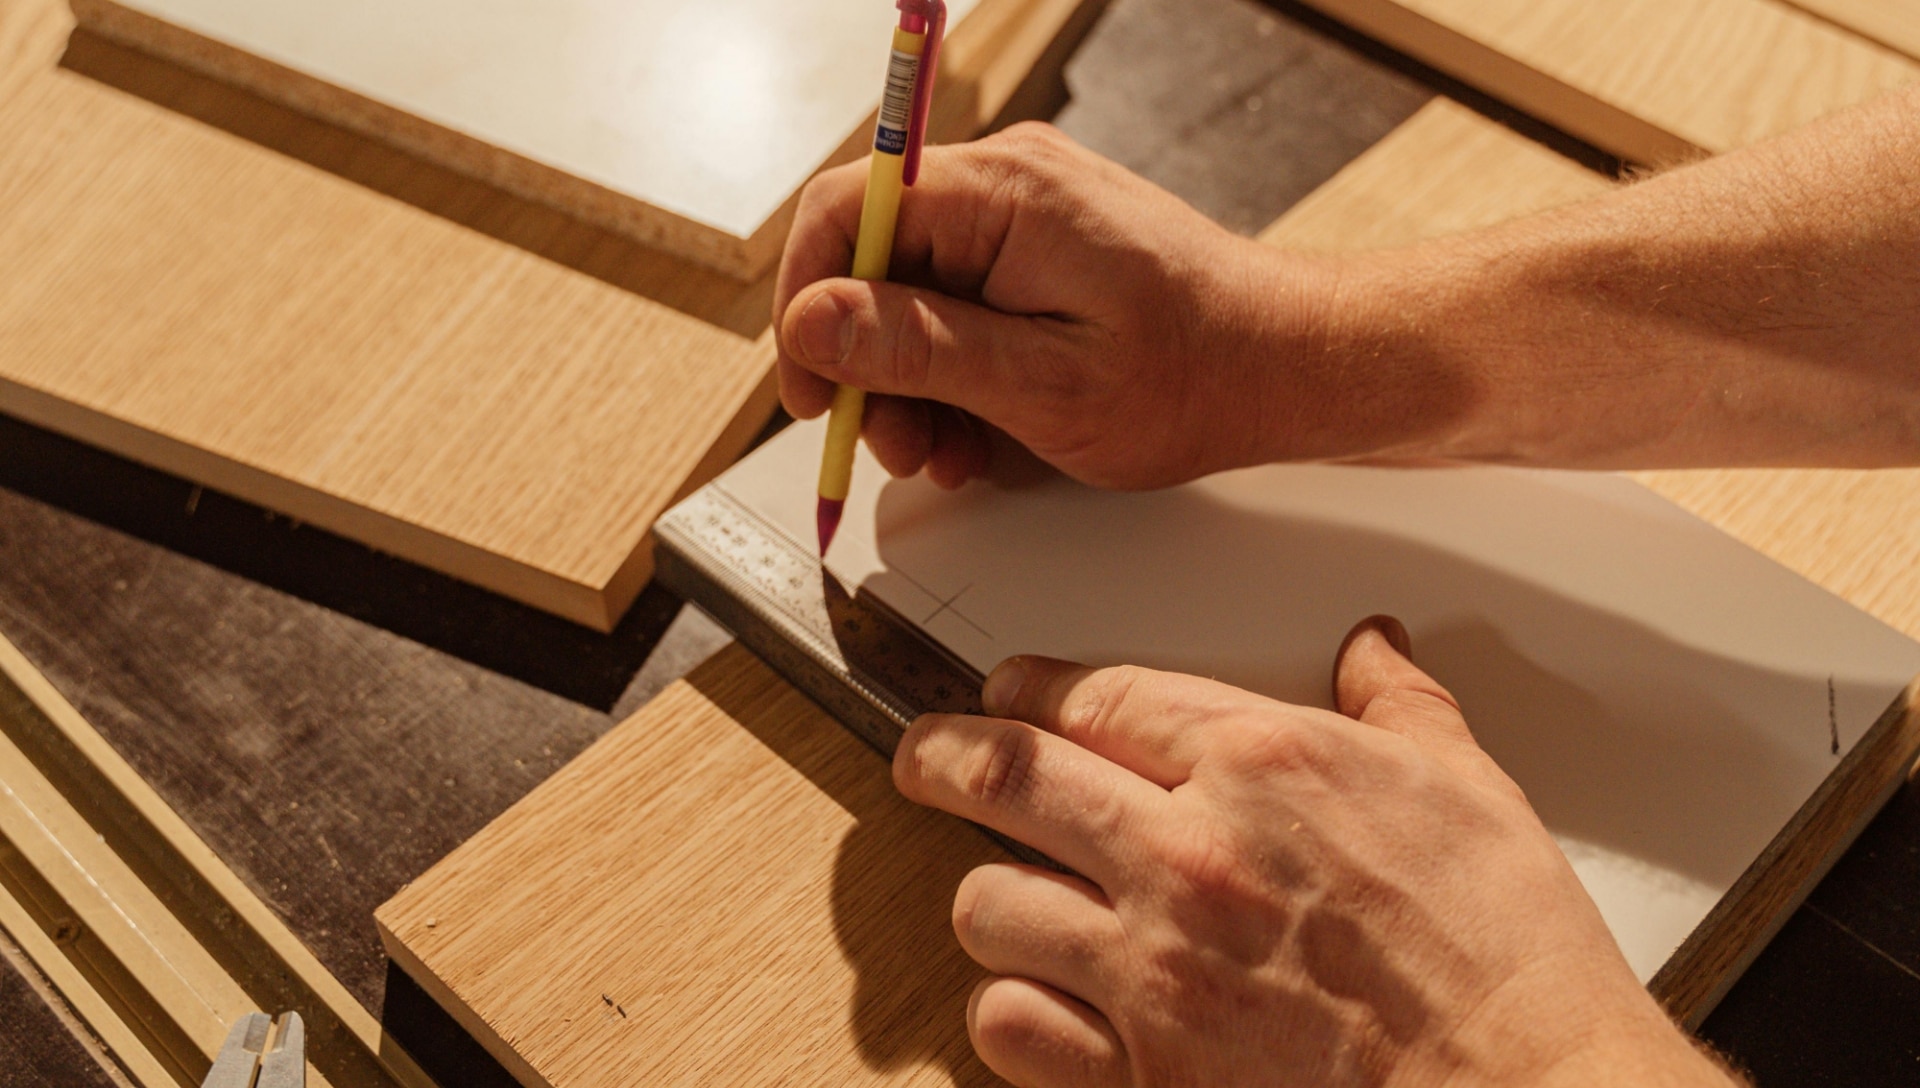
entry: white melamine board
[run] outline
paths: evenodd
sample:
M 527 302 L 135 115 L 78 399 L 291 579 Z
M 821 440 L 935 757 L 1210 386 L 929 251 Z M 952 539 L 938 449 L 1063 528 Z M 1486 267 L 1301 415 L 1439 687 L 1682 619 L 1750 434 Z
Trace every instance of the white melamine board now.
M 767 221 L 876 107 L 883 82 L 895 8 L 885 0 L 409 0 L 116 0 L 123 6 L 700 223 L 745 238 Z M 978 0 L 950 0 L 950 21 L 959 22 Z
M 1281 465 L 1229 473 L 1145 495 L 1101 493 L 1053 476 L 1010 489 L 978 482 L 945 494 L 923 480 L 891 481 L 863 449 L 830 568 L 845 584 L 875 595 L 983 672 L 1013 653 L 1043 653 L 1097 664 L 1132 663 L 1207 675 L 1293 702 L 1328 706 L 1332 654 L 1351 625 L 1369 613 L 1388 612 L 1408 623 L 1418 660 L 1460 698 L 1478 740 L 1520 784 L 1565 850 L 1642 980 L 1652 977 L 1920 669 L 1918 644 L 1621 476 L 1485 468 L 1412 470 Z M 796 424 L 719 479 L 717 485 L 811 548 L 821 424 Z

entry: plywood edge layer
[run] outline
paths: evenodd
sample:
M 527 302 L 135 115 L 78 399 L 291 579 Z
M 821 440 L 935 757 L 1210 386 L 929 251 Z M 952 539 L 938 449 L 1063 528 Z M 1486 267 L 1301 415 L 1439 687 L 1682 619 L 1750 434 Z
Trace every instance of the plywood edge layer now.
M 5 378 L 0 378 L 0 410 L 24 421 L 279 512 L 531 606 L 602 631 L 610 631 L 619 613 L 608 596 L 608 586 L 593 586 L 545 571 L 233 460 Z M 620 566 L 622 580 L 633 583 L 635 596 L 652 572 L 652 557 L 647 537 L 636 539 L 633 555 Z
M 400 968 L 444 1011 L 451 1017 L 525 1088 L 553 1088 L 550 1082 L 541 1075 L 425 965 L 394 933 L 382 915 L 386 908 L 384 904 L 374 915 L 375 924 L 384 950 L 391 961 Z
M 681 215 L 444 126 L 108 0 L 71 0 L 79 34 L 88 34 L 245 91 L 305 115 L 340 126 L 371 139 L 638 242 L 678 255 L 742 281 L 754 280 L 773 264 L 785 240 L 776 216 L 744 236 Z
M 1303 0 L 1309 6 L 1440 71 L 1628 162 L 1664 167 L 1704 156 L 1707 150 L 1624 109 L 1586 93 L 1514 57 L 1509 56 L 1389 0 Z
M 1920 680 L 1909 686 L 1854 746 L 1649 983 L 1650 992 L 1688 1029 L 1696 1029 L 1906 778 L 1920 750 Z
M 1784 3 L 1867 39 L 1920 60 L 1920 6 L 1909 0 L 1780 0 Z

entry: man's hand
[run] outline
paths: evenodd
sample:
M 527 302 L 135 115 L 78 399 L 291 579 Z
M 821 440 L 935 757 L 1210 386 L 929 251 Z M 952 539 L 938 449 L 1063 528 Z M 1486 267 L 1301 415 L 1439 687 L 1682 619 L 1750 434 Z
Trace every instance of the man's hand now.
M 806 188 L 786 250 L 774 304 L 783 402 L 797 418 L 825 412 L 836 380 L 883 394 L 869 399 L 864 435 L 881 463 L 897 476 L 927 468 L 935 482 L 954 487 L 985 467 L 988 423 L 1077 479 L 1122 489 L 1163 486 L 1268 458 L 1257 445 L 1280 407 L 1267 385 L 1279 360 L 1300 352 L 1329 286 L 1315 261 L 1287 257 L 1230 234 L 1176 198 L 1078 146 L 1049 126 L 1029 123 L 974 144 L 929 149 L 921 181 L 905 198 L 895 243 L 891 284 L 844 279 L 858 231 L 866 166 L 859 162 L 825 173 Z M 1292 269 L 1283 282 L 1274 275 L 1276 261 Z
M 1635 980 L 1588 896 L 1514 784 L 1478 749 L 1450 695 L 1409 661 L 1403 627 L 1378 618 L 1355 628 L 1336 665 L 1337 713 L 1290 706 L 1207 680 L 1128 668 L 1093 670 L 1045 659 L 1013 658 L 988 678 L 984 702 L 995 717 L 925 716 L 908 732 L 895 757 L 895 780 L 908 797 L 987 825 L 1044 851 L 1080 876 L 1005 863 L 974 870 L 957 894 L 953 921 L 962 946 L 994 975 L 976 990 L 967 1013 L 973 1043 L 988 1066 L 1018 1085 L 1730 1084 L 1685 1041 Z

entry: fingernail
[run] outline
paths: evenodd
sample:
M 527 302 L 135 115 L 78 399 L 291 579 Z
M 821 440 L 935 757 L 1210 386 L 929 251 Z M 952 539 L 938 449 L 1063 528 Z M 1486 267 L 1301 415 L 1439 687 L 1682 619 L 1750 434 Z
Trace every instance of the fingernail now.
M 1026 667 L 1021 658 L 1011 658 L 994 670 L 985 683 L 981 694 L 983 708 L 989 715 L 1001 716 L 1011 709 L 1018 695 L 1027 673 Z
M 852 325 L 846 308 L 831 291 L 821 291 L 810 301 L 797 320 L 795 332 L 796 346 L 807 363 L 822 367 L 835 366 L 844 360 L 851 346 Z
M 1371 617 L 1367 622 L 1371 623 L 1401 655 L 1411 661 L 1412 653 L 1410 635 L 1403 623 L 1393 616 L 1381 614 Z

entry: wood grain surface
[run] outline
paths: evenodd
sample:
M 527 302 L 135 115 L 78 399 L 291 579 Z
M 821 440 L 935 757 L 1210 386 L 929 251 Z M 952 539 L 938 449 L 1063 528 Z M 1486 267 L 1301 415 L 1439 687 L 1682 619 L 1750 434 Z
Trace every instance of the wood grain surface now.
M 1261 241 L 1289 248 L 1329 252 L 1393 247 L 1485 226 L 1595 195 L 1610 187 L 1607 179 L 1489 120 L 1450 99 L 1436 98 L 1260 233 Z
M 1920 3 L 1915 0 L 1784 0 L 1789 4 L 1826 19 L 1844 28 L 1915 58 L 1920 58 Z
M 76 33 L 68 63 L 313 160 L 353 163 L 347 177 L 378 177 L 382 195 L 47 65 L 62 24 L 55 0 L 14 0 L 0 15 L 0 61 L 17 89 L 0 106 L 0 249 L 13 258 L 0 291 L 0 410 L 192 478 L 603 631 L 613 626 L 651 574 L 647 526 L 668 503 L 731 461 L 773 409 L 765 283 L 740 284 L 496 193 L 277 107 Z M 966 135 L 991 120 L 1037 68 L 1041 84 L 1057 83 L 1064 52 L 1104 5 L 1087 1 L 982 11 L 953 42 L 954 75 L 934 120 L 940 131 Z M 488 238 L 406 205 L 403 200 L 483 221 Z
M 0 247 L 11 259 L 0 289 L 0 409 L 204 481 L 604 630 L 616 620 L 649 574 L 645 529 L 672 497 L 734 456 L 770 411 L 769 347 L 517 250 L 63 71 L 32 73 L 0 108 Z
M 1310 6 L 1631 162 L 1664 165 L 1752 143 L 1915 78 L 1920 72 L 1909 59 L 1774 0 L 1471 0 L 1305 0 Z
M 389 954 L 527 1085 L 578 1088 L 654 1083 L 982 1084 L 994 1080 L 970 1051 L 963 1022 L 967 996 L 983 973 L 960 950 L 947 923 L 953 889 L 968 869 L 1006 856 L 979 832 L 956 819 L 908 803 L 893 789 L 888 764 L 737 645 L 697 669 L 389 901 L 376 914 Z

